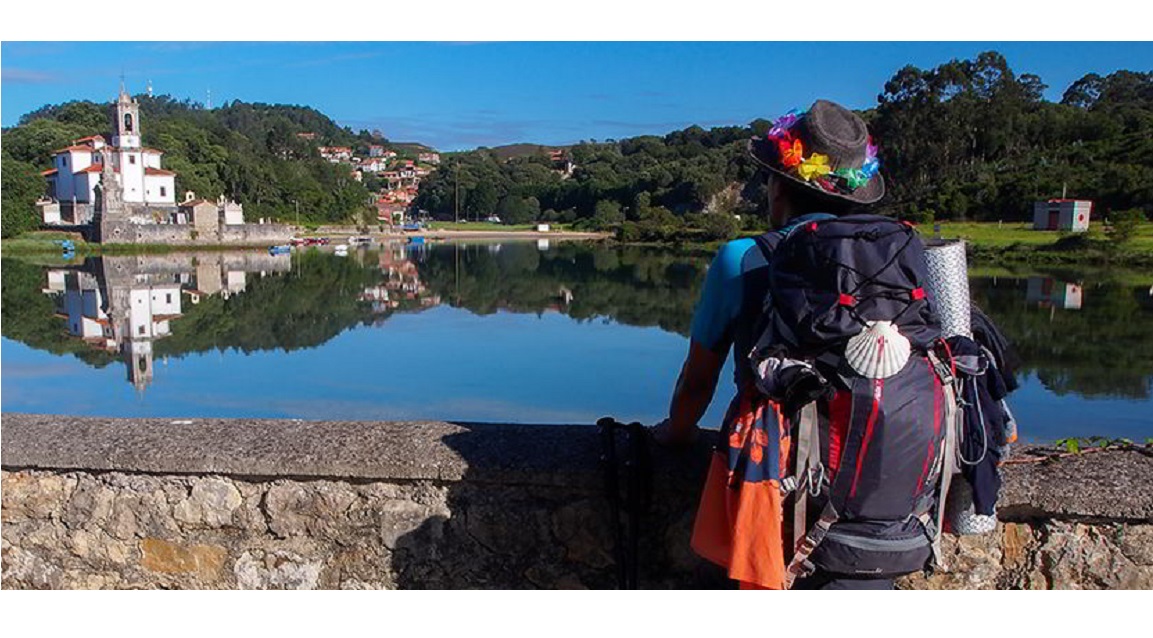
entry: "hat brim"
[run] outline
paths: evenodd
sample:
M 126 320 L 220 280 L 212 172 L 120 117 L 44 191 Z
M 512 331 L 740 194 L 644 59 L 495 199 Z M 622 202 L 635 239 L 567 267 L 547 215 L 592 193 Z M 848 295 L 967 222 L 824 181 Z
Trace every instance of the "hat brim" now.
M 767 139 L 758 137 L 750 139 L 747 146 L 749 155 L 756 164 L 780 176 L 811 189 L 814 195 L 827 198 L 832 200 L 845 201 L 864 205 L 873 204 L 882 199 L 885 193 L 885 183 L 882 175 L 878 173 L 875 177 L 863 186 L 850 193 L 845 194 L 827 191 L 801 179 L 774 166 L 768 158 L 775 158 L 775 150 L 771 148 Z

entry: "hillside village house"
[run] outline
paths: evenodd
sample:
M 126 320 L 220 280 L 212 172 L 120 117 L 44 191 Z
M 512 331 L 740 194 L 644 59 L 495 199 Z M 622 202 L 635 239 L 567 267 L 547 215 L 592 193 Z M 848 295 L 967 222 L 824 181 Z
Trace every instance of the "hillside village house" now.
M 322 157 L 332 163 L 351 162 L 353 156 L 352 149 L 348 147 L 337 147 L 319 147 L 318 150 Z
M 438 165 L 440 162 L 440 157 L 438 153 L 432 152 L 426 153 L 420 153 L 418 156 L 418 161 L 424 163 Z
M 88 224 L 94 215 L 97 191 L 105 161 L 109 161 L 121 188 L 123 203 L 149 209 L 158 209 L 170 212 L 175 208 L 175 172 L 163 169 L 161 165 L 162 151 L 141 146 L 139 106 L 122 88 L 116 106 L 116 119 L 111 145 L 99 134 L 75 140 L 72 145 L 54 151 L 53 167 L 41 174 L 48 180 L 47 197 L 38 202 L 44 224 Z

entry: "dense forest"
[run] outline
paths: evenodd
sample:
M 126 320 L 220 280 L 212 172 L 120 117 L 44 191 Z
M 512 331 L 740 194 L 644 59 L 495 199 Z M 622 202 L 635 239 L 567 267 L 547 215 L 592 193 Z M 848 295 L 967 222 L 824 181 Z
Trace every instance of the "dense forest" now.
M 229 196 L 244 204 L 247 218 L 270 217 L 294 222 L 298 203 L 301 222 L 337 222 L 351 219 L 357 212 L 368 209 L 369 193 L 365 187 L 351 177 L 349 167 L 330 163 L 319 156 L 316 146 L 335 145 L 363 149 L 369 144 L 388 144 L 380 134 L 363 131 L 357 135 L 312 108 L 232 102 L 211 110 L 189 101 L 177 101 L 167 96 L 140 96 L 143 144 L 163 150 L 164 167 L 177 172 L 176 192 L 191 190 L 203 197 Z M 44 191 L 44 180 L 38 173 L 51 165 L 51 152 L 87 135 L 102 134 L 110 140 L 111 104 L 79 101 L 42 108 L 22 117 L 17 126 L 3 132 L 3 234 L 6 238 L 36 227 L 33 203 Z M 310 140 L 296 136 L 305 132 L 317 134 Z
M 1153 213 L 1153 73 L 1119 71 L 1108 76 L 1086 75 L 1067 88 L 1058 104 L 1042 99 L 1046 86 L 1037 75 L 1014 73 L 1003 56 L 991 51 L 971 60 L 955 60 L 927 71 L 911 66 L 898 70 L 880 91 L 877 106 L 862 112 L 881 148 L 882 170 L 889 188 L 883 211 L 912 219 L 1017 220 L 1030 218 L 1033 200 L 1061 196 L 1064 187 L 1070 196 L 1093 199 L 1099 212 L 1139 208 Z M 513 211 L 515 222 L 539 209 L 543 220 L 585 221 L 592 226 L 622 225 L 627 233 L 653 238 L 685 222 L 721 236 L 732 231 L 731 225 L 698 215 L 703 212 L 757 213 L 763 207 L 763 193 L 743 149 L 747 138 L 765 133 L 771 123 L 759 119 L 747 125 L 705 129 L 695 126 L 666 135 L 581 143 L 566 149 L 577 169 L 567 178 L 554 168 L 546 149 L 531 149 L 514 158 L 496 148 L 451 155 L 423 186 L 416 204 L 441 219 L 453 219 L 459 198 L 460 214 L 471 219 Z

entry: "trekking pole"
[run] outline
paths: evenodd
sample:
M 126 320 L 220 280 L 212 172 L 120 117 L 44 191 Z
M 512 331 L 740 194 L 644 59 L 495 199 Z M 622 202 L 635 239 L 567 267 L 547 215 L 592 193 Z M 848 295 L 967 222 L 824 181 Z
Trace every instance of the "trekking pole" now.
M 610 417 L 604 417 L 597 422 L 602 444 L 602 454 L 600 458 L 603 470 L 606 496 L 609 504 L 609 521 L 611 526 L 614 545 L 614 554 L 617 570 L 618 589 L 627 589 L 628 582 L 625 550 L 620 521 L 620 499 L 616 445 L 616 430 L 620 424 Z
M 648 448 L 648 435 L 643 425 L 638 422 L 633 422 L 628 425 L 628 457 L 626 461 L 628 510 L 627 511 L 628 537 L 628 550 L 627 589 L 638 589 L 640 531 L 640 519 L 643 511 L 648 508 L 651 496 L 651 475 Z

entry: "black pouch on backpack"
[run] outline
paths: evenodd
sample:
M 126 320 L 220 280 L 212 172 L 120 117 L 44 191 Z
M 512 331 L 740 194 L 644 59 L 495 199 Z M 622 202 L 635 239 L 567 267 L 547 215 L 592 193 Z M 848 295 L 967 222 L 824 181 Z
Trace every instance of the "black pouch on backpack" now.
M 914 519 L 904 521 L 846 521 L 835 524 L 811 556 L 810 561 L 821 569 L 832 573 L 854 575 L 898 576 L 923 570 L 932 553 L 929 539 L 920 523 Z

